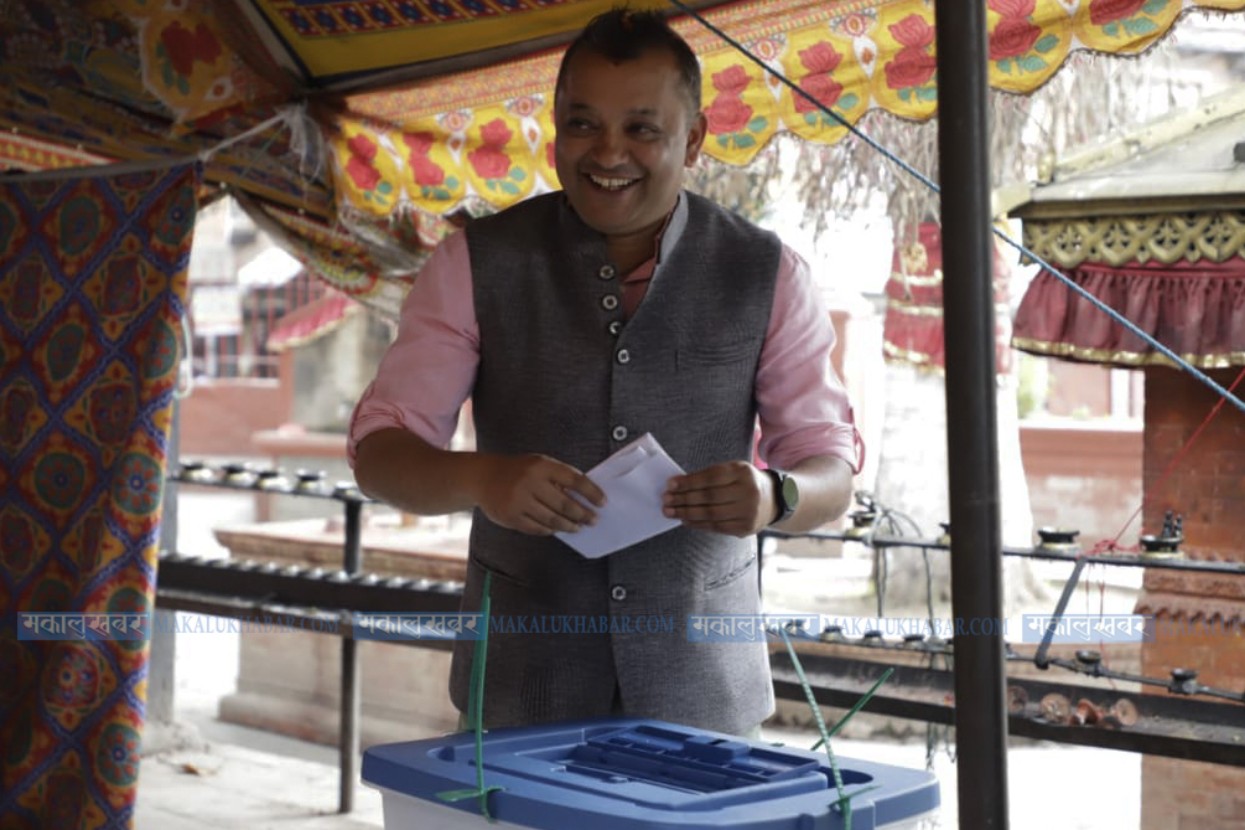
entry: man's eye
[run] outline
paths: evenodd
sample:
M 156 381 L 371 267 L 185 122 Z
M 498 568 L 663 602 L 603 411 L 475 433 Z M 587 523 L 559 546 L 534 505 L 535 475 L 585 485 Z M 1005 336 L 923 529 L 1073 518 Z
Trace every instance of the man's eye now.
M 631 127 L 631 132 L 642 137 L 649 137 L 657 135 L 660 132 L 656 126 L 649 124 L 636 124 Z
M 591 122 L 581 118 L 570 118 L 565 123 L 565 128 L 569 130 L 580 132 L 585 132 L 590 131 L 593 127 Z

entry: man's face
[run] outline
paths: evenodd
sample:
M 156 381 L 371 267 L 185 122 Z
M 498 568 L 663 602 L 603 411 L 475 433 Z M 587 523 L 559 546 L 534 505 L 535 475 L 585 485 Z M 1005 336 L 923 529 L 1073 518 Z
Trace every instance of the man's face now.
M 655 231 L 674 205 L 682 185 L 682 170 L 696 161 L 705 133 L 705 117 L 693 108 L 683 88 L 675 58 L 665 51 L 650 50 L 634 60 L 616 64 L 592 52 L 578 52 L 567 67 L 556 103 L 556 170 L 569 202 L 586 224 L 610 238 Z

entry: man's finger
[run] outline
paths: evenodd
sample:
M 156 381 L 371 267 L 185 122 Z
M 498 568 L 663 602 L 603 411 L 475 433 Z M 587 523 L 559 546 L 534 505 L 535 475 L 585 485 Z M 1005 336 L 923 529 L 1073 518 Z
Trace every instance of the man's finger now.
M 686 524 L 698 524 L 702 523 L 715 524 L 726 522 L 736 522 L 745 518 L 745 513 L 738 502 L 720 504 L 683 506 L 669 506 L 665 508 L 665 514 L 673 518 L 678 518 Z
M 604 506 L 606 502 L 606 494 L 599 486 L 584 474 L 576 474 L 571 484 L 566 485 L 566 489 L 573 491 L 581 495 L 593 505 L 599 508 Z
M 541 535 L 550 535 L 557 532 L 574 532 L 580 529 L 580 524 L 555 512 L 544 505 L 537 502 L 524 511 L 524 517 L 535 523 L 541 530 Z
M 595 513 L 579 502 L 565 490 L 557 486 L 534 494 L 537 502 L 550 513 L 571 523 L 574 529 L 578 529 L 582 525 L 594 523 L 596 518 Z
M 665 493 L 663 497 L 663 505 L 670 507 L 684 507 L 722 505 L 739 502 L 741 494 L 730 487 L 723 486 L 712 488 L 704 488 L 686 491 Z
M 668 490 L 674 492 L 684 492 L 696 490 L 711 489 L 728 486 L 738 481 L 738 475 L 733 466 L 726 464 L 719 464 L 686 475 L 673 477 L 669 482 Z

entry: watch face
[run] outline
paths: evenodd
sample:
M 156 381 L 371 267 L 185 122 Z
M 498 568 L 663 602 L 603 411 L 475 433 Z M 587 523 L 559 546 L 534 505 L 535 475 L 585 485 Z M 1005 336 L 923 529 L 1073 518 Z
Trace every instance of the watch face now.
M 797 483 L 794 477 L 784 474 L 782 482 L 781 497 L 787 511 L 793 511 L 799 503 L 799 492 Z

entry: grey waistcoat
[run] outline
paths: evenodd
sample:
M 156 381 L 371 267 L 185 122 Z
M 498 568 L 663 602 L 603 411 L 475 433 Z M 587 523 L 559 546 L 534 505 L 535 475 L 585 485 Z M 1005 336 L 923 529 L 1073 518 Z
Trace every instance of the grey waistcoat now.
M 643 302 L 624 325 L 618 282 L 601 235 L 582 223 L 559 192 L 535 198 L 468 226 L 467 234 L 480 339 L 480 362 L 472 399 L 478 446 L 483 453 L 543 453 L 586 471 L 635 438 L 650 431 L 679 465 L 690 472 L 721 461 L 750 459 L 756 409 L 753 381 L 772 306 L 780 246 L 776 237 L 687 192 L 687 226 L 673 250 L 665 256 Z M 498 618 L 546 618 L 547 626 L 570 625 L 563 615 L 585 615 L 609 633 L 511 633 L 495 627 L 488 641 L 484 723 L 489 728 L 622 713 L 733 733 L 753 728 L 773 710 L 773 699 L 766 647 L 761 643 L 690 643 L 685 630 L 688 614 L 759 614 L 755 540 L 678 528 L 600 560 L 588 561 L 556 538 L 530 536 L 499 527 L 475 511 L 463 610 L 478 611 L 484 571 L 492 572 L 492 614 Z M 466 710 L 473 643 L 460 641 L 454 653 L 450 695 L 458 709 Z M 623 633 L 624 624 L 652 616 L 674 621 L 674 631 Z

